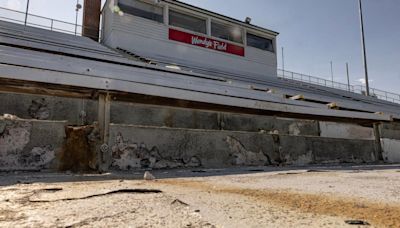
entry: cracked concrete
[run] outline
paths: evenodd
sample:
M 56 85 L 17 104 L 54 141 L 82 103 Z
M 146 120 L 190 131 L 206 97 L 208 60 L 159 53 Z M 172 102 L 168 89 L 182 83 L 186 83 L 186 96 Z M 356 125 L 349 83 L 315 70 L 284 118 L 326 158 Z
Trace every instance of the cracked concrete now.
M 49 122 L 31 121 L 5 117 L 0 117 L 0 123 L 3 127 L 2 133 L 0 135 L 0 162 L 1 170 L 29 170 L 55 168 L 57 165 L 56 157 L 60 150 L 64 141 L 64 130 L 65 122 Z

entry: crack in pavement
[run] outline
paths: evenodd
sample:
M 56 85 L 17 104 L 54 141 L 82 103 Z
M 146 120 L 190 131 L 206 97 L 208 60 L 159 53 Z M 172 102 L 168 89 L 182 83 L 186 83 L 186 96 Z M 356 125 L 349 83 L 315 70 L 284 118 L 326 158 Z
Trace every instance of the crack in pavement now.
M 36 203 L 45 203 L 62 201 L 66 201 L 81 200 L 104 196 L 108 195 L 117 194 L 129 194 L 127 193 L 134 194 L 155 194 L 162 193 L 162 191 L 161 190 L 153 189 L 121 189 L 117 190 L 111 191 L 104 193 L 94 194 L 82 197 L 70 198 L 65 198 L 53 200 L 34 200 L 30 199 L 36 192 L 32 195 L 29 198 L 29 202 Z

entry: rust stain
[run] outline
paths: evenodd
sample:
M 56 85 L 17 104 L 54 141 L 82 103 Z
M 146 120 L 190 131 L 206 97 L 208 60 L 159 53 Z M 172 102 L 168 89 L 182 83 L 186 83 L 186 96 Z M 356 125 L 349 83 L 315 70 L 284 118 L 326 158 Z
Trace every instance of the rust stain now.
M 264 201 L 275 205 L 304 213 L 308 213 L 340 217 L 347 219 L 358 219 L 367 221 L 375 226 L 382 227 L 400 227 L 400 206 L 380 203 L 376 203 L 364 200 L 360 200 L 349 198 L 334 197 L 327 195 L 320 195 L 291 192 L 283 190 L 249 189 L 223 186 L 219 186 L 209 183 L 198 181 L 174 180 L 162 180 L 157 183 L 160 183 L 182 187 L 197 189 L 203 191 L 213 192 L 219 194 L 235 194 L 244 196 L 259 201 Z
M 96 157 L 96 153 L 93 146 L 91 141 L 89 139 L 90 134 L 94 131 L 94 126 L 86 126 L 78 127 L 66 126 L 66 142 L 63 148 L 62 152 L 60 156 L 60 164 L 59 168 L 61 171 L 65 171 L 69 170 L 75 172 L 80 172 L 93 170 L 93 166 L 91 164 L 95 163 Z

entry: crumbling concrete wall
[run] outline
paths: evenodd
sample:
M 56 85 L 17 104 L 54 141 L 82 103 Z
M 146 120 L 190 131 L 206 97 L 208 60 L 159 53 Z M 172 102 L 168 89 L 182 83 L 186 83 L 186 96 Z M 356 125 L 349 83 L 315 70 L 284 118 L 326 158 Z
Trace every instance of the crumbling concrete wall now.
M 277 135 L 265 133 L 201 130 L 180 129 L 117 125 L 113 124 L 110 129 L 110 143 L 112 150 L 112 168 L 125 170 L 137 168 L 166 168 L 189 167 L 223 167 L 239 165 L 243 166 L 284 165 L 300 165 L 330 163 L 365 163 L 376 162 L 374 140 L 354 140 L 288 135 Z
M 333 138 L 352 139 L 357 139 L 374 140 L 375 138 L 373 127 L 365 127 L 354 124 L 345 123 L 329 122 L 320 121 L 319 124 L 320 132 L 320 136 L 323 137 Z
M 41 121 L 23 120 L 10 116 L 6 117 L 0 117 L 0 170 L 27 170 L 50 169 L 57 169 L 58 165 L 58 161 L 57 157 L 61 152 L 65 137 L 65 133 L 64 128 L 67 122 L 59 121 Z
M 60 121 L 67 121 L 69 125 L 81 125 L 90 124 L 97 119 L 97 101 L 92 100 L 60 97 L 39 95 L 6 93 L 0 93 L 0 117 L 4 114 L 11 114 L 23 119 L 51 120 Z
M 400 123 L 381 123 L 379 127 L 379 129 L 381 140 L 382 153 L 384 161 L 390 163 L 400 163 Z
M 238 165 L 271 165 L 279 163 L 279 153 L 275 152 L 273 146 L 273 139 L 271 135 L 257 133 L 195 130 L 181 129 L 161 128 L 118 125 L 114 124 L 110 126 L 110 143 L 112 150 L 112 167 L 118 169 L 126 170 L 136 168 L 166 168 L 189 167 L 222 167 Z

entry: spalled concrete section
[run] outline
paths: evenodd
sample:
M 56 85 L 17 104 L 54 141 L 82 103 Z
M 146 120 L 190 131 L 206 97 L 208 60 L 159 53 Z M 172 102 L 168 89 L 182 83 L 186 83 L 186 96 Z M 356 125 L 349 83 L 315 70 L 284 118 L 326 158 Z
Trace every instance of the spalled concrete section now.
M 330 163 L 368 163 L 375 162 L 375 149 L 373 140 L 358 140 L 338 139 L 330 138 L 312 137 L 281 135 L 279 139 L 282 159 L 284 164 L 289 165 L 325 164 Z
M 23 119 L 53 120 L 58 121 L 62 121 L 66 120 L 70 125 L 79 125 L 91 123 L 97 119 L 97 101 L 92 100 L 71 98 L 38 95 L 5 93 L 0 93 L 0 115 L 7 114 L 15 115 Z
M 279 153 L 274 152 L 273 143 L 273 139 L 271 135 L 257 133 L 241 132 L 211 131 L 146 127 L 119 125 L 110 125 L 110 145 L 112 145 L 112 168 L 125 170 L 135 168 L 165 168 L 188 167 L 224 167 L 236 165 L 270 165 L 279 163 Z
M 58 157 L 62 149 L 65 138 L 65 132 L 64 128 L 67 122 L 57 121 L 44 121 L 22 120 L 14 118 L 8 118 L 0 117 L 0 164 L 1 170 L 27 170 L 50 169 L 57 169 L 58 165 Z
M 375 139 L 374 132 L 373 128 L 371 126 L 370 128 L 357 125 L 353 124 L 344 123 L 330 122 L 324 122 L 320 121 L 319 124 L 320 132 L 320 136 L 323 137 L 331 138 L 352 139 L 358 139 L 373 140 Z

